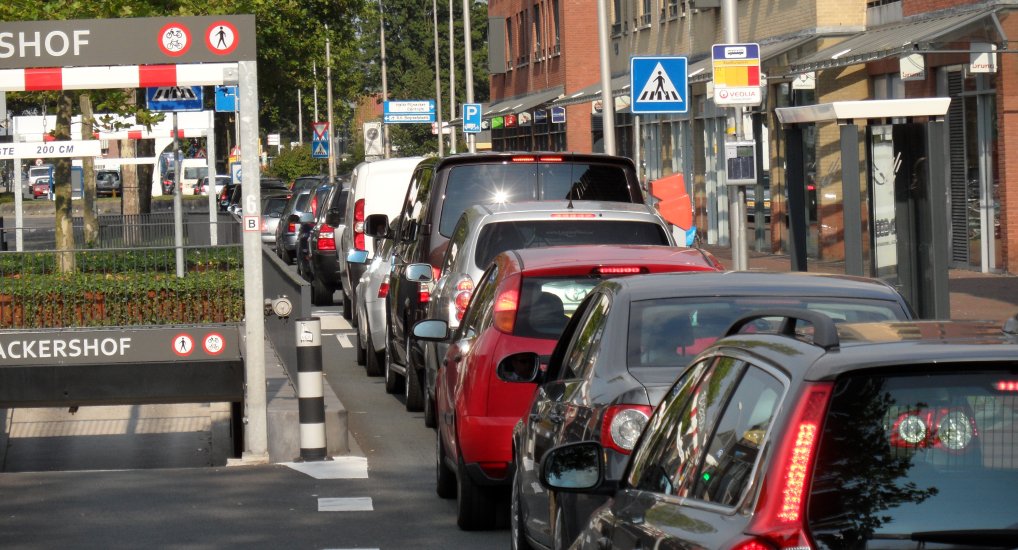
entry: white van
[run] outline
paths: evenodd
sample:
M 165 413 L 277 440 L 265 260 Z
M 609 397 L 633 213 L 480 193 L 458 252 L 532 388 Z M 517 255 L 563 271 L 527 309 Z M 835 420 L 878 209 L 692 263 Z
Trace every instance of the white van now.
M 180 182 L 185 195 L 191 195 L 195 194 L 194 190 L 196 185 L 200 179 L 206 177 L 208 173 L 208 160 L 203 158 L 186 158 L 181 161 L 181 175 Z
M 346 207 L 346 228 L 338 245 L 341 277 L 345 297 L 354 297 L 357 284 L 368 264 L 364 263 L 347 263 L 347 254 L 354 250 L 366 250 L 370 259 L 374 254 L 373 238 L 365 237 L 363 223 L 367 216 L 374 214 L 385 214 L 392 220 L 396 219 L 401 212 L 413 172 L 417 165 L 425 157 L 408 157 L 361 163 L 355 168 L 351 177 L 350 192 Z M 351 309 L 346 306 L 347 298 L 344 298 L 344 315 Z

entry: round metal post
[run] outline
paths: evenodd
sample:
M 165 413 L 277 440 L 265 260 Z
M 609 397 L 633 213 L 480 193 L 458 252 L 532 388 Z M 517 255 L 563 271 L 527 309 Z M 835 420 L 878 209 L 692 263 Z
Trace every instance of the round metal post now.
M 318 461 L 327 459 L 324 395 L 321 325 L 320 319 L 316 317 L 297 319 L 295 326 L 296 335 L 298 382 L 298 404 L 300 431 L 300 461 Z

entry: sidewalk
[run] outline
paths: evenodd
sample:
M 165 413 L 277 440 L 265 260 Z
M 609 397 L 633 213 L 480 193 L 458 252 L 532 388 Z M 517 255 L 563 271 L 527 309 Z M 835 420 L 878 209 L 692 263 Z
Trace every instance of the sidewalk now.
M 1002 322 L 1007 318 L 1018 314 L 1018 276 L 990 274 L 958 269 L 950 269 L 949 276 L 951 315 L 952 319 L 965 320 L 989 320 Z M 791 263 L 789 255 L 769 254 L 761 253 L 749 250 L 749 270 L 772 271 L 789 271 Z M 825 262 L 809 260 L 807 266 L 809 272 L 844 274 L 843 262 Z M 728 268 L 732 267 L 730 247 L 704 246 L 712 253 Z

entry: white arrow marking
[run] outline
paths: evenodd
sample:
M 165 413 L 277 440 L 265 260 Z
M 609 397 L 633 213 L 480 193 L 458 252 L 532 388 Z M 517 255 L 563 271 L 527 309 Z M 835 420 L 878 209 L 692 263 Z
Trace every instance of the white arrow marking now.
M 340 333 L 335 335 L 340 344 L 344 348 L 352 348 L 353 345 L 349 338 L 349 334 L 344 333 Z

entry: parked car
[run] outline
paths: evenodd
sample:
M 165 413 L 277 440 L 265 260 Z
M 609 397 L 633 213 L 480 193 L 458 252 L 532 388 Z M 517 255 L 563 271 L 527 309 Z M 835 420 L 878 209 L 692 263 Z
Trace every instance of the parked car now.
M 1018 460 L 1015 368 L 1018 346 L 994 324 L 934 321 L 837 325 L 825 315 L 765 309 L 742 319 L 692 363 L 669 390 L 649 422 L 620 480 L 607 477 L 602 445 L 594 440 L 551 448 L 540 466 L 541 483 L 556 494 L 608 495 L 611 500 L 597 510 L 573 546 L 580 549 L 681 548 L 869 548 L 1010 548 L 1018 546 L 1014 523 L 1018 508 L 1012 489 L 1018 481 Z M 746 334 L 761 318 L 783 316 L 778 334 Z
M 419 163 L 410 181 L 395 233 L 388 234 L 389 218 L 385 213 L 365 217 L 366 235 L 395 238 L 393 270 L 387 302 L 389 335 L 387 342 L 386 369 L 403 379 L 408 371 L 420 375 L 423 363 L 422 350 L 411 343 L 411 326 L 427 315 L 427 294 L 421 294 L 418 282 L 406 280 L 404 273 L 408 264 L 426 262 L 437 270 L 444 256 L 449 239 L 461 214 L 470 206 L 476 204 L 511 203 L 536 200 L 586 200 L 643 203 L 644 199 L 633 162 L 628 158 L 608 155 L 568 153 L 540 154 L 484 153 L 425 159 Z
M 313 188 L 328 183 L 328 175 L 310 175 L 296 178 L 291 184 L 290 189 L 293 192 L 297 192 L 306 188 Z
M 240 185 L 235 185 L 230 188 L 224 188 L 224 192 L 228 191 L 230 195 L 226 202 L 226 211 L 238 216 L 242 215 L 242 199 L 243 187 Z M 260 183 L 262 196 L 266 196 L 270 194 L 289 194 L 289 188 L 283 181 L 276 178 L 261 178 Z
M 311 199 L 314 194 L 312 189 L 307 188 L 299 192 L 293 193 L 284 210 L 279 224 L 276 231 L 275 250 L 277 256 L 287 264 L 292 264 L 294 260 L 297 242 L 298 228 L 301 222 L 302 215 L 307 214 L 310 219 L 310 211 Z
M 719 273 L 657 275 L 613 281 L 596 287 L 584 300 L 546 362 L 547 370 L 514 371 L 514 365 L 523 365 L 525 369 L 538 365 L 547 350 L 543 347 L 508 355 L 499 365 L 499 379 L 533 388 L 533 381 L 539 384 L 532 400 L 512 434 L 512 463 L 517 466 L 513 483 L 511 531 L 518 547 L 567 548 L 595 509 L 605 502 L 603 497 L 571 494 L 553 495 L 540 488 L 537 469 L 547 449 L 568 442 L 598 440 L 605 449 L 606 479 L 618 480 L 651 411 L 692 358 L 724 333 L 727 328 L 746 312 L 763 307 L 797 308 L 824 313 L 840 322 L 908 320 L 914 317 L 903 297 L 891 287 L 877 279 L 797 273 L 731 272 Z
M 120 172 L 117 170 L 100 170 L 96 172 L 95 180 L 96 182 L 96 193 L 97 197 L 106 196 L 116 197 L 122 194 L 122 181 Z
M 181 186 L 185 195 L 191 195 L 198 194 L 195 188 L 199 180 L 208 175 L 208 160 L 204 158 L 186 158 L 181 161 L 180 165 L 182 170 L 181 181 Z
M 507 383 L 496 378 L 497 360 L 519 349 L 534 349 L 549 353 L 583 297 L 602 280 L 648 272 L 717 270 L 718 261 L 704 251 L 658 246 L 578 246 L 512 250 L 496 255 L 482 275 L 462 322 L 451 338 L 446 320 L 431 319 L 415 324 L 414 336 L 431 341 L 448 340 L 451 344 L 437 375 L 435 389 L 437 428 L 437 492 L 442 498 L 458 497 L 457 524 L 464 529 L 482 529 L 497 526 L 500 506 L 511 479 L 511 431 L 525 411 L 534 391 L 534 385 Z M 429 264 L 413 264 L 406 272 L 412 276 L 430 276 Z
M 353 171 L 350 184 L 352 197 L 346 204 L 345 219 L 350 220 L 350 231 L 343 232 L 338 248 L 342 252 L 339 256 L 339 271 L 344 295 L 342 312 L 345 318 L 352 319 L 352 308 L 351 299 L 356 295 L 356 287 L 364 271 L 366 263 L 347 262 L 347 255 L 353 251 L 363 250 L 367 252 L 367 258 L 371 258 L 374 252 L 373 239 L 367 238 L 364 231 L 364 222 L 367 216 L 381 213 L 393 220 L 400 212 L 415 168 L 424 157 L 410 157 L 390 159 L 361 163 Z
M 594 244 L 675 246 L 669 226 L 651 207 L 641 204 L 583 201 L 530 201 L 499 205 L 475 205 L 466 210 L 453 230 L 440 271 L 441 277 L 429 290 L 428 317 L 446 320 L 452 330 L 456 328 L 465 311 L 476 281 L 496 254 L 509 250 L 554 246 Z M 439 360 L 445 357 L 449 345 L 442 343 L 423 343 L 423 384 L 417 387 L 413 377 L 408 374 L 405 405 L 409 411 L 425 410 L 425 425 L 434 427 L 434 389 Z
M 224 188 L 228 186 L 231 181 L 231 177 L 224 175 L 215 175 L 215 181 L 214 196 L 220 196 Z M 208 195 L 208 177 L 205 176 L 199 179 L 195 187 L 195 194 Z
M 32 193 L 33 199 L 37 199 L 41 197 L 48 197 L 51 189 L 51 180 L 48 176 L 43 178 L 36 178 L 35 182 L 32 185 Z
M 175 187 L 175 172 L 171 170 L 164 174 L 161 182 L 162 190 L 163 195 L 169 195 L 173 194 Z
M 261 214 L 262 218 L 261 227 L 261 239 L 264 244 L 274 244 L 277 225 L 279 224 L 283 211 L 289 199 L 289 195 L 284 194 L 266 196 L 262 198 Z
M 310 219 L 305 219 L 298 226 L 296 247 L 294 256 L 298 274 L 307 281 L 312 281 L 313 277 L 311 269 L 311 235 L 318 222 L 324 220 L 326 211 L 324 207 L 327 203 L 327 199 L 334 186 L 324 182 L 315 187 L 309 188 L 312 192 L 309 208 L 311 215 Z
M 335 291 L 341 288 L 339 272 L 339 240 L 345 229 L 346 223 L 345 219 L 346 205 L 350 192 L 350 186 L 338 185 L 333 187 L 331 192 L 325 200 L 325 212 L 311 231 L 309 237 L 310 258 L 309 262 L 311 289 L 312 305 L 332 305 Z
M 357 286 L 354 299 L 355 323 L 357 330 L 357 356 L 358 364 L 364 364 L 368 376 L 380 376 L 384 374 L 385 352 L 387 333 L 385 302 L 388 294 L 393 244 L 393 240 L 383 239 L 376 245 L 374 256 L 368 264 Z M 351 252 L 351 257 L 358 257 L 366 259 L 366 251 Z

